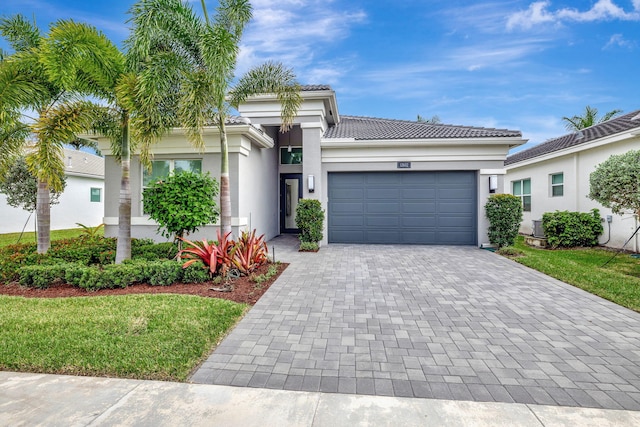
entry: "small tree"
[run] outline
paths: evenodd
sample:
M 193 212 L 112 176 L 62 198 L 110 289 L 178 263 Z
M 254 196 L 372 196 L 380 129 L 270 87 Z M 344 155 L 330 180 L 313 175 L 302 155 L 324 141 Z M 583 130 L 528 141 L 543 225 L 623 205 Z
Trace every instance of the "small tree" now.
M 523 218 L 522 211 L 522 203 L 519 197 L 509 194 L 495 194 L 490 196 L 485 206 L 486 215 L 489 220 L 490 224 L 488 231 L 489 242 L 500 247 L 513 245 L 517 236 L 520 224 Z
M 605 161 L 597 166 L 596 170 L 590 174 L 590 191 L 588 197 L 611 209 L 613 213 L 622 214 L 628 209 L 640 216 L 640 150 L 633 150 L 624 154 L 611 156 Z
M 296 224 L 300 231 L 299 239 L 302 242 L 301 249 L 317 249 L 318 243 L 323 237 L 323 229 L 324 213 L 319 200 L 311 199 L 300 199 L 296 209 Z
M 29 172 L 25 157 L 18 157 L 15 161 L 8 169 L 6 174 L 0 177 L 0 192 L 6 195 L 7 204 L 12 207 L 21 208 L 31 213 L 36 210 L 36 204 L 38 188 L 38 180 Z M 51 191 L 50 205 L 58 204 L 60 196 L 66 185 L 66 178 L 63 178 L 61 191 Z
M 218 194 L 218 182 L 207 174 L 199 174 L 185 171 L 170 176 L 165 179 L 153 183 L 143 192 L 143 201 L 145 212 L 158 223 L 158 232 L 168 238 L 172 236 L 176 239 L 195 231 L 200 227 L 217 221 L 218 215 L 217 206 L 215 200 Z

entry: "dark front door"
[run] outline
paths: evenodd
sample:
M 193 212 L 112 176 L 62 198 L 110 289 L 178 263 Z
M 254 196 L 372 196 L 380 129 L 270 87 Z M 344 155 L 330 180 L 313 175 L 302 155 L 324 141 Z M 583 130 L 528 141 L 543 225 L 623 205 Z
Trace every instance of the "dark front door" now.
M 302 174 L 282 174 L 280 178 L 280 227 L 281 233 L 298 233 L 299 231 L 295 222 L 296 209 L 298 204 L 298 200 L 302 197 Z

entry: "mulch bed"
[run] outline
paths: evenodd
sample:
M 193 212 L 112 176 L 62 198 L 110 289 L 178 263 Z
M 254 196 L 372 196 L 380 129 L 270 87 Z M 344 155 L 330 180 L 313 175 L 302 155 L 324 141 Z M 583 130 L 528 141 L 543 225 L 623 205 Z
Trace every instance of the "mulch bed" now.
M 0 295 L 20 296 L 30 298 L 90 297 L 100 296 L 140 294 L 155 294 L 164 293 L 198 295 L 198 296 L 225 299 L 240 303 L 254 305 L 286 268 L 289 264 L 281 263 L 277 266 L 277 274 L 266 281 L 259 284 L 251 281 L 247 276 L 229 280 L 232 290 L 228 292 L 215 291 L 211 288 L 219 288 L 223 285 L 206 282 L 198 284 L 186 284 L 178 283 L 168 286 L 153 286 L 146 284 L 139 284 L 117 289 L 103 289 L 91 292 L 68 284 L 57 284 L 45 289 L 39 289 L 24 287 L 16 283 L 0 285 Z M 267 264 L 254 271 L 256 275 L 265 274 L 269 268 Z

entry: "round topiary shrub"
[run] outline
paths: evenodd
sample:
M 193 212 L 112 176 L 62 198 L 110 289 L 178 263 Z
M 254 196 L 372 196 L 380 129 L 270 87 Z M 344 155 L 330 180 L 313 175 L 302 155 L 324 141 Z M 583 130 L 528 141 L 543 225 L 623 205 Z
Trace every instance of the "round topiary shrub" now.
M 509 194 L 495 194 L 490 196 L 485 206 L 486 216 L 489 220 L 490 224 L 488 231 L 489 242 L 500 248 L 504 246 L 512 246 L 515 242 L 518 232 L 520 224 L 523 218 L 522 211 L 522 203 L 519 197 Z

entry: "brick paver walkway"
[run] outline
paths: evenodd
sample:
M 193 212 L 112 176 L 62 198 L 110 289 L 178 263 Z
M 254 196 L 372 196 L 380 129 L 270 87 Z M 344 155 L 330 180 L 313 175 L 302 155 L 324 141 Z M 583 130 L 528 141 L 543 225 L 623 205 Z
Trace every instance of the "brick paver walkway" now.
M 489 401 L 640 410 L 640 314 L 630 311 L 494 254 L 471 247 L 340 245 L 324 246 L 319 253 L 297 253 L 291 246 L 297 242 L 285 236 L 272 240 L 277 260 L 292 264 L 193 376 L 192 382 L 267 388 L 479 401 Z

